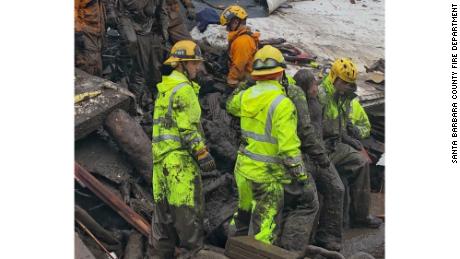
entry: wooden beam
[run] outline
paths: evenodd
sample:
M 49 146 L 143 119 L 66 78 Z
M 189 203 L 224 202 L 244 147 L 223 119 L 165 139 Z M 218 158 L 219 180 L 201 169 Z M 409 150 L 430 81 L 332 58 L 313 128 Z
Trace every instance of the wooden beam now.
M 147 237 L 149 237 L 151 227 L 149 223 L 127 205 L 118 197 L 86 170 L 77 163 L 75 161 L 75 178 L 80 182 L 89 189 L 105 203 L 113 209 L 130 224 L 135 228 L 142 234 Z

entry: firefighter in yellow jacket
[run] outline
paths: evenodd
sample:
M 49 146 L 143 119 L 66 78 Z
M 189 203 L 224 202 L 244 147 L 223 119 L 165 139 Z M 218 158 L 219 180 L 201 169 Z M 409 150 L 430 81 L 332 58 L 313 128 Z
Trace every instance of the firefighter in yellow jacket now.
M 171 74 L 162 76 L 162 81 L 157 85 L 158 93 L 155 103 L 152 145 L 153 161 L 153 193 L 155 206 L 152 221 L 152 232 L 151 241 L 155 258 L 174 258 L 175 245 L 185 252 L 180 256 L 189 257 L 199 251 L 203 245 L 203 197 L 200 171 L 211 171 L 215 169 L 215 162 L 205 146 L 205 141 L 200 124 L 201 109 L 198 100 L 199 85 L 193 81 L 201 65 L 202 59 L 199 47 L 192 41 L 184 40 L 176 43 L 171 50 L 170 56 L 164 63 L 174 68 Z
M 268 45 L 255 53 L 252 76 L 257 84 L 245 90 L 237 89 L 227 102 L 227 111 L 236 117 L 240 117 L 242 138 L 242 144 L 239 151 L 234 172 L 237 185 L 239 198 L 238 211 L 234 218 L 234 222 L 237 230 L 245 225 L 250 226 L 248 234 L 265 243 L 275 243 L 279 235 L 284 198 L 283 185 L 296 181 L 303 184 L 308 180 L 301 154 L 300 147 L 300 141 L 297 135 L 297 119 L 296 108 L 290 99 L 286 97 L 284 87 L 280 84 L 285 66 L 284 58 L 279 50 Z

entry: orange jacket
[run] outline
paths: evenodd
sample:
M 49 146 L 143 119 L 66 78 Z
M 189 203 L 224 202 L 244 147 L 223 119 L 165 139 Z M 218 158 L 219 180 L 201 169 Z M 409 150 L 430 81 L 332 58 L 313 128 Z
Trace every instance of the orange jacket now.
M 236 84 L 240 81 L 244 81 L 250 74 L 252 72 L 253 58 L 257 50 L 260 34 L 259 32 L 251 32 L 249 28 L 245 26 L 241 26 L 237 31 L 232 31 L 228 33 L 229 51 L 229 72 L 227 78 L 227 82 L 230 84 Z
M 74 7 L 75 31 L 80 32 L 85 32 L 98 35 L 105 31 L 105 9 L 103 5 L 100 0 L 75 0 Z

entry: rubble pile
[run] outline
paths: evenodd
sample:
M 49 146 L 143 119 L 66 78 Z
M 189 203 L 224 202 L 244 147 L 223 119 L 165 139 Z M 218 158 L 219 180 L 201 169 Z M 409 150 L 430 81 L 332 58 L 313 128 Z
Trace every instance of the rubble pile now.
M 82 101 L 75 105 L 76 136 L 75 149 L 75 163 L 95 178 L 90 180 L 105 187 L 106 193 L 94 193 L 84 182 L 77 179 L 75 183 L 75 211 L 77 240 L 81 240 L 80 246 L 85 246 L 97 258 L 148 258 L 149 253 L 148 236 L 145 232 L 152 219 L 153 206 L 151 177 L 152 165 L 151 137 L 139 123 L 141 115 L 135 112 L 137 107 L 134 99 L 122 93 L 127 91 L 122 84 L 111 83 L 113 87 L 104 87 L 109 81 L 85 73 L 76 69 L 76 93 L 102 89 L 102 94 Z M 228 225 L 237 205 L 237 193 L 233 175 L 233 171 L 239 145 L 239 121 L 229 115 L 225 110 L 225 102 L 228 96 L 227 87 L 224 80 L 226 72 L 222 49 L 212 47 L 203 40 L 200 45 L 206 60 L 205 64 L 208 74 L 200 77 L 201 88 L 199 97 L 202 110 L 202 127 L 206 137 L 210 151 L 217 162 L 217 170 L 202 174 L 205 197 L 204 229 L 208 248 L 221 253 L 226 244 Z M 322 66 L 316 64 L 314 56 L 302 52 L 282 39 L 269 39 L 260 44 L 274 44 L 280 48 L 292 64 L 307 66 L 320 74 Z M 104 56 L 105 70 L 105 78 L 122 82 L 126 76 L 122 54 L 117 50 L 116 35 L 110 35 L 112 42 L 111 47 Z M 382 121 L 381 113 L 368 109 L 373 129 L 372 137 L 383 142 Z M 378 160 L 384 149 L 372 141 L 367 146 L 372 160 Z M 120 202 L 127 206 L 120 206 Z

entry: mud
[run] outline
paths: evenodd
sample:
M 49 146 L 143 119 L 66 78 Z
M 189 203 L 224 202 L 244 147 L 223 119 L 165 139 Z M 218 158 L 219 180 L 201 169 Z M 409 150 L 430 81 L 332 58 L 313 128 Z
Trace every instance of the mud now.
M 376 229 L 366 229 L 362 228 L 350 229 L 345 230 L 344 237 L 343 247 L 342 252 L 346 257 L 348 257 L 358 252 L 365 252 L 370 254 L 377 259 L 384 259 L 385 235 L 385 226 L 383 223 L 380 228 Z
M 202 174 L 205 197 L 204 228 L 206 236 L 206 243 L 219 247 L 224 247 L 227 240 L 228 224 L 237 206 L 237 195 L 236 186 L 232 175 L 234 168 L 240 140 L 238 120 L 230 116 L 225 110 L 226 92 L 224 69 L 221 63 L 227 41 L 224 27 L 212 24 L 205 33 L 197 36 L 207 36 L 202 42 L 211 41 L 213 46 L 201 47 L 207 61 L 205 65 L 209 73 L 200 82 L 201 88 L 199 97 L 202 108 L 202 127 L 211 153 L 216 160 L 218 168 L 214 171 Z M 90 111 L 100 104 L 106 108 L 99 119 L 103 118 L 92 131 L 103 125 L 108 134 L 94 133 L 75 143 L 75 160 L 92 173 L 146 220 L 150 222 L 153 209 L 151 178 L 152 168 L 151 141 L 137 121 L 124 111 L 129 109 L 115 110 L 108 107 L 104 100 L 96 98 L 84 102 L 74 109 L 81 112 Z M 325 3 L 325 0 L 318 0 L 311 2 L 295 3 L 292 9 L 282 9 L 267 18 L 252 18 L 257 16 L 251 9 L 262 10 L 260 6 L 253 6 L 249 8 L 250 17 L 249 24 L 262 32 L 262 39 L 284 37 L 290 42 L 311 54 L 318 55 L 320 60 L 326 62 L 333 56 L 342 55 L 346 45 L 348 56 L 349 48 L 359 51 L 357 59 L 361 70 L 368 64 L 382 56 L 383 48 L 374 48 L 381 45 L 381 28 L 372 25 L 365 29 L 369 34 L 355 33 L 353 28 L 360 27 L 368 17 L 349 16 L 350 10 L 349 3 Z M 149 250 L 146 240 L 115 212 L 89 191 L 76 183 L 76 203 L 103 228 L 114 235 L 114 239 L 122 236 L 119 247 L 110 247 L 111 251 L 117 251 L 118 258 L 142 258 L 147 255 Z M 346 230 L 344 239 L 343 252 L 347 257 L 359 251 L 367 252 L 379 258 L 384 257 L 384 226 L 377 230 L 361 229 Z M 374 112 L 370 110 L 371 124 L 376 117 L 374 134 L 379 140 L 384 140 L 383 136 L 382 113 L 378 110 Z M 75 92 L 83 92 L 99 89 L 104 80 L 95 79 L 93 84 L 78 77 L 75 83 L 81 86 Z M 105 258 L 104 253 L 76 226 L 78 234 L 97 258 Z M 369 0 L 364 0 L 369 7 L 367 11 L 360 7 L 357 12 L 367 14 L 374 12 L 380 20 L 381 10 L 374 10 L 381 7 L 381 2 L 369 4 Z M 331 26 L 331 21 L 337 18 L 346 22 L 335 27 Z M 342 30 L 345 25 L 350 35 L 337 34 L 336 30 Z M 331 8 L 338 12 L 338 17 L 330 17 Z M 299 66 L 288 66 L 292 75 Z M 375 146 L 375 155 L 382 151 L 380 146 Z M 195 2 L 198 12 L 203 4 Z M 122 77 L 124 72 L 119 70 L 118 77 Z M 217 4 L 226 4 L 228 0 L 223 0 Z M 150 110 L 144 117 L 151 118 Z M 301 225 L 305 222 L 299 221 L 293 225 Z M 346 8 L 336 10 L 346 4 Z M 284 32 L 279 26 L 287 28 Z M 111 71 L 106 71 L 110 77 Z M 208 258 L 205 252 L 203 258 Z
M 134 230 L 133 231 L 129 236 L 126 247 L 124 253 L 123 259 L 143 259 L 144 241 L 144 239 L 142 235 L 138 232 Z

